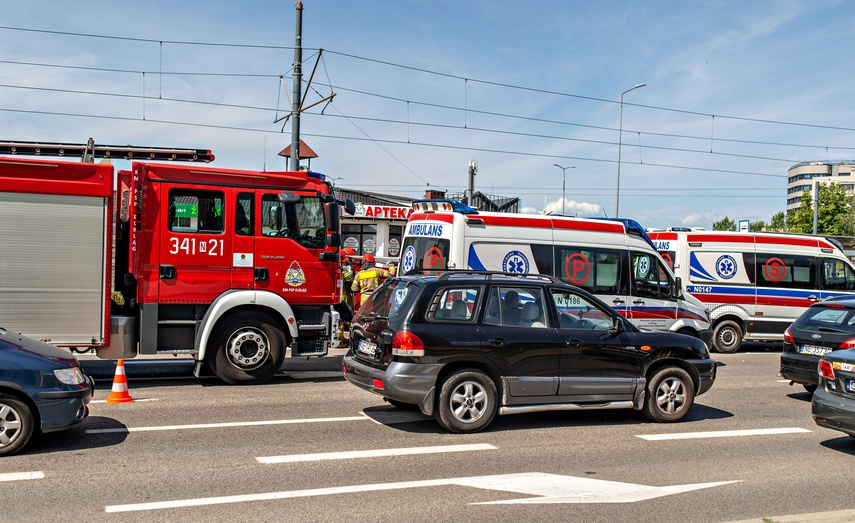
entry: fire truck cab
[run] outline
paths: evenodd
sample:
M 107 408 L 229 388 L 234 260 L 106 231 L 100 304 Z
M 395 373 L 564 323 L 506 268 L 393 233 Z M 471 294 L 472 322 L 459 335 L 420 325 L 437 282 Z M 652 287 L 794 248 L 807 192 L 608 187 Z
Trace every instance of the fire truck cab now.
M 322 174 L 310 172 L 267 172 L 212 168 L 202 163 L 214 160 L 210 151 L 113 148 L 112 156 L 133 159 L 142 154 L 146 161 L 133 161 L 131 169 L 114 172 L 112 165 L 19 157 L 27 154 L 58 155 L 59 144 L 17 144 L 0 147 L 0 195 L 0 308 L 0 326 L 53 344 L 82 351 L 92 349 L 103 359 L 131 358 L 139 354 L 193 354 L 198 376 L 204 363 L 226 383 L 259 383 L 269 380 L 280 368 L 289 348 L 292 357 L 325 356 L 340 317 L 333 308 L 340 300 L 342 280 L 338 254 L 340 205 Z M 109 146 L 99 149 L 88 143 L 93 154 L 110 157 Z M 62 146 L 62 155 L 71 155 L 69 146 Z

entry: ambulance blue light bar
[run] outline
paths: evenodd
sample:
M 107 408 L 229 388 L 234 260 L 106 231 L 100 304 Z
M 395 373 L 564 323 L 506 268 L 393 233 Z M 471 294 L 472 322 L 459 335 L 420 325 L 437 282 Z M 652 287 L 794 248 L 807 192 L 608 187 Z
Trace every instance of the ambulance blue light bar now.
M 438 211 L 453 212 L 464 214 L 478 214 L 478 210 L 459 201 L 444 199 L 426 199 L 424 200 L 415 200 L 412 205 L 415 211 L 424 212 L 434 212 Z

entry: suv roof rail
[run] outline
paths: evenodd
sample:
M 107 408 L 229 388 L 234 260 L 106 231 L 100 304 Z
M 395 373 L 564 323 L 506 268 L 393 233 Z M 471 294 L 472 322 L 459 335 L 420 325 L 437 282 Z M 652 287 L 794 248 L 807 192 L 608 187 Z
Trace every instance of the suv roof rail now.
M 554 283 L 565 284 L 567 283 L 554 276 L 544 274 L 534 273 L 520 274 L 522 273 L 510 273 L 498 271 L 477 270 L 463 269 L 448 269 L 442 271 L 436 280 L 446 280 L 453 276 L 484 276 L 486 280 L 490 280 L 497 276 L 514 278 L 546 280 Z

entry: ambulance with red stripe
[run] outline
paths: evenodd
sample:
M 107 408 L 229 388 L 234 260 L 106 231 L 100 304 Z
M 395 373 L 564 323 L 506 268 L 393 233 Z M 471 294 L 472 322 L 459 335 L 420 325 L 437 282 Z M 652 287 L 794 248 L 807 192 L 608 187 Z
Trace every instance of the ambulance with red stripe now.
M 409 217 L 403 239 L 399 273 L 404 274 L 412 270 L 431 270 L 460 269 L 497 271 L 522 274 L 535 273 L 551 275 L 590 291 L 641 328 L 684 333 L 703 339 L 709 345 L 712 333 L 708 316 L 702 303 L 682 289 L 682 285 L 659 255 L 639 224 L 617 221 L 556 216 L 478 211 L 459 202 L 448 200 L 418 200 L 413 203 L 414 211 Z
M 713 348 L 720 352 L 736 352 L 744 341 L 781 341 L 786 328 L 812 303 L 836 296 L 851 294 L 855 291 L 855 270 L 837 241 L 818 236 L 766 233 L 744 233 L 717 231 L 668 231 L 650 233 L 651 238 L 665 261 L 672 265 L 672 270 L 686 282 L 686 289 L 708 306 L 713 327 Z

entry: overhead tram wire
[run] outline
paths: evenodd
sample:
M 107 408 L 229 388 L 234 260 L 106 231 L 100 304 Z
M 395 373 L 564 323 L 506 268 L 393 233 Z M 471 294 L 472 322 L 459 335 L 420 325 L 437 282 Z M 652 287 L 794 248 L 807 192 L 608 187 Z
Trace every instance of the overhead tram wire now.
M 569 137 L 516 132 L 457 125 L 395 120 L 368 117 L 348 116 L 335 109 L 341 116 L 329 115 L 322 115 L 331 118 L 339 117 L 347 119 L 358 129 L 352 120 L 358 120 L 419 126 L 461 130 L 518 136 L 607 145 L 612 145 L 612 142 Z M 191 104 L 207 106 L 264 111 L 274 111 L 273 108 L 181 99 L 159 96 L 149 96 L 55 88 L 20 86 L 5 84 L 0 84 L 0 88 L 22 89 L 73 94 L 93 95 L 111 97 L 149 100 Z M 767 161 L 777 161 L 790 162 L 785 158 L 778 158 L 703 150 L 646 145 L 627 145 L 633 147 L 708 155 Z M 644 165 L 653 165 L 648 162 Z
M 617 130 L 609 127 L 591 125 L 495 112 L 406 99 L 354 89 L 327 83 L 331 89 L 426 107 L 465 112 L 518 120 L 607 131 L 612 132 Z M 92 67 L 0 60 L 0 63 L 39 67 L 133 74 L 143 74 L 173 76 L 223 77 L 246 78 L 266 78 L 273 79 L 285 76 L 277 74 L 225 73 L 186 72 L 176 71 L 150 71 Z M 757 140 L 746 140 L 721 137 L 716 137 L 715 142 L 740 144 L 812 149 L 831 149 L 845 151 L 850 150 L 855 151 L 855 147 L 773 142 Z M 710 136 L 697 136 L 647 131 L 626 131 L 644 136 L 687 139 L 708 142 Z M 180 99 L 168 99 L 175 102 L 217 105 L 225 107 L 248 108 L 253 107 Z M 417 122 L 405 122 L 398 120 L 381 120 L 375 120 L 389 123 L 421 125 Z M 690 149 L 672 148 L 670 150 L 686 152 L 711 152 Z M 23 86 L 2 85 L 2 87 L 15 88 L 28 88 Z M 103 96 L 123 96 L 104 92 Z M 481 128 L 486 132 L 501 132 L 494 130 Z M 748 156 L 748 158 L 763 159 L 764 157 Z M 554 136 L 544 135 L 549 138 L 559 138 Z M 838 130 L 845 130 L 845 128 L 831 128 Z M 466 129 L 477 130 L 470 126 Z M 628 102 L 624 105 L 633 105 Z M 771 160 L 778 160 L 773 158 L 767 158 Z
M 376 59 L 364 57 L 350 53 L 345 53 L 327 49 L 323 49 L 326 53 L 397 68 L 453 79 L 505 88 L 578 99 L 613 104 L 619 103 L 614 100 L 575 94 L 472 78 Z M 194 46 L 228 47 L 256 49 L 293 50 L 292 46 L 208 42 L 172 40 L 106 35 L 4 26 L 0 26 L 0 30 L 6 30 L 91 38 L 109 39 L 147 43 Z M 623 103 L 626 105 L 656 110 L 714 118 L 737 120 L 750 122 L 845 131 L 855 131 L 855 128 L 803 123 L 724 115 L 633 103 Z M 307 50 L 312 48 L 303 48 Z
M 412 141 L 365 138 L 309 133 L 301 133 L 305 136 L 332 139 L 359 141 L 370 141 L 374 143 L 382 143 L 419 146 L 432 148 L 461 150 L 484 153 L 489 153 L 542 158 L 552 161 L 568 160 L 611 163 L 616 160 L 575 156 L 557 155 L 551 155 L 529 152 L 479 148 L 448 144 L 442 144 Z M 282 134 L 282 132 L 272 130 L 177 121 L 137 117 L 123 117 L 63 112 L 14 109 L 0 107 L 0 111 L 5 112 L 102 119 L 110 119 L 122 121 L 133 121 L 216 129 L 236 130 L 274 134 Z M 698 171 L 764 177 L 785 178 L 785 175 L 744 171 L 652 163 L 646 162 L 644 166 L 668 169 L 677 169 L 685 171 Z M 131 95 L 120 95 L 126 97 L 136 97 Z M 151 96 L 150 100 L 158 100 Z M 220 104 L 228 107 L 228 104 Z

